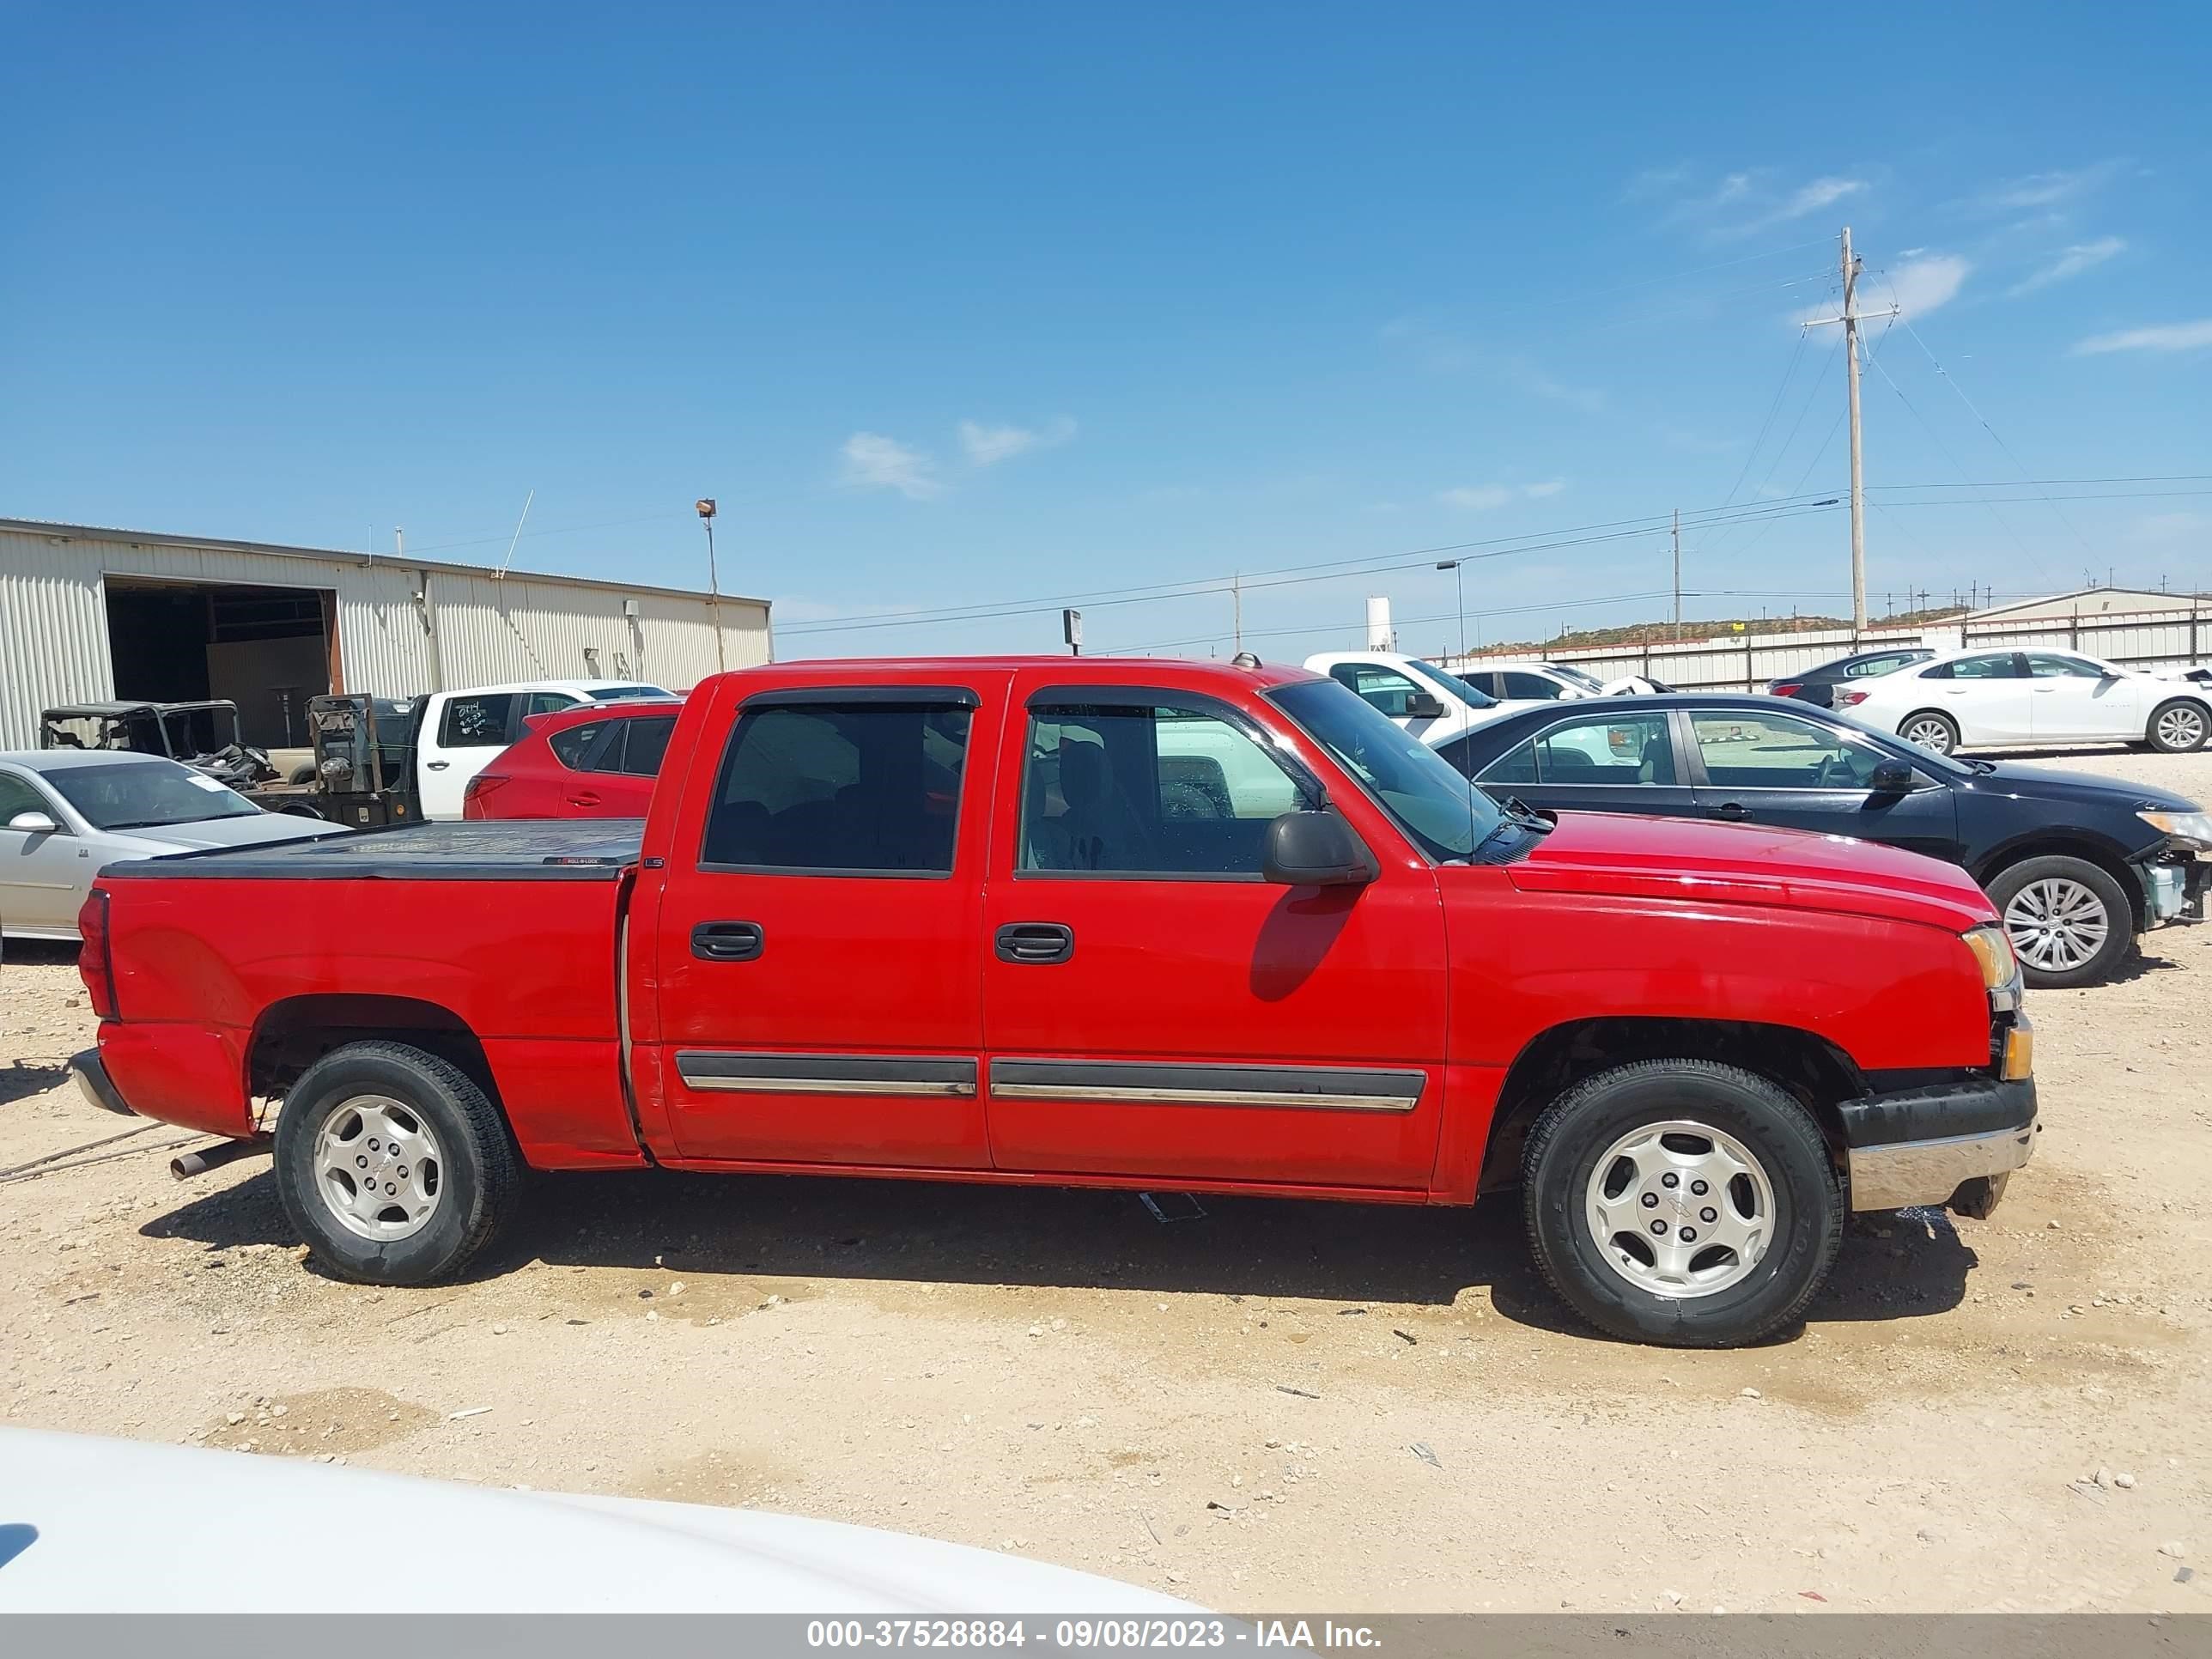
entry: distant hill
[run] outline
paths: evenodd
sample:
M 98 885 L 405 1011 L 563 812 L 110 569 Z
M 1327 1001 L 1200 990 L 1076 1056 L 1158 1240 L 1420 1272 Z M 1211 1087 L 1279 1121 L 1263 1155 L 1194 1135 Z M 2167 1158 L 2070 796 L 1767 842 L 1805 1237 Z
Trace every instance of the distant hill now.
M 1607 628 L 1570 630 L 1543 640 L 1486 644 L 1480 650 L 1484 656 L 1520 652 L 1528 653 L 1654 646 L 1742 634 L 1749 635 L 1849 629 L 1849 620 L 1820 614 L 1691 621 L 1642 623 Z M 1960 605 L 1899 613 L 1870 619 L 1871 627 L 1911 628 L 1956 621 L 1967 615 L 1967 607 Z

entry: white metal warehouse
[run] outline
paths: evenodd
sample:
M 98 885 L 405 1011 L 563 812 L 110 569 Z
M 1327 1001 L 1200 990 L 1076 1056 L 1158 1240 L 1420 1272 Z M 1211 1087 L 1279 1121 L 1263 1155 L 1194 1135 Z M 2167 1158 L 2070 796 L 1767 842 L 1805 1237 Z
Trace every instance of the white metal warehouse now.
M 229 699 L 238 703 L 246 740 L 270 747 L 298 742 L 307 697 L 344 690 L 389 696 L 538 678 L 638 679 L 682 690 L 717 670 L 717 632 L 723 661 L 732 669 L 769 661 L 772 647 L 767 600 L 570 577 L 511 572 L 400 557 L 0 518 L 0 749 L 34 746 L 42 708 L 87 701 Z

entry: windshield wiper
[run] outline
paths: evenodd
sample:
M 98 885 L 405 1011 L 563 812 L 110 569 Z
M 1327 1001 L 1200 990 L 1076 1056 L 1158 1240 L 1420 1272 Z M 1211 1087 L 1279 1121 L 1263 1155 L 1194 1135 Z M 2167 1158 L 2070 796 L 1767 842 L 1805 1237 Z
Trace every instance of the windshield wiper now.
M 1557 827 L 1555 821 L 1546 817 L 1529 807 L 1517 797 L 1509 795 L 1502 804 L 1502 809 L 1513 821 L 1538 834 L 1548 834 Z
M 112 822 L 99 826 L 105 830 L 118 831 L 154 827 L 167 827 L 176 821 L 155 819 Z

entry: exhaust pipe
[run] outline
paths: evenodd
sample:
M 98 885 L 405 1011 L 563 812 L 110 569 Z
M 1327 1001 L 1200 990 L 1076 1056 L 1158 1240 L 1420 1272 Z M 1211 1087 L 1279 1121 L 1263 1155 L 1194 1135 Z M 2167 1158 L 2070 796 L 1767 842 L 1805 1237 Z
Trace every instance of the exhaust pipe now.
M 272 1138 L 264 1135 L 240 1139 L 231 1139 L 176 1157 L 170 1163 L 172 1176 L 179 1182 L 207 1173 L 246 1156 L 271 1152 Z

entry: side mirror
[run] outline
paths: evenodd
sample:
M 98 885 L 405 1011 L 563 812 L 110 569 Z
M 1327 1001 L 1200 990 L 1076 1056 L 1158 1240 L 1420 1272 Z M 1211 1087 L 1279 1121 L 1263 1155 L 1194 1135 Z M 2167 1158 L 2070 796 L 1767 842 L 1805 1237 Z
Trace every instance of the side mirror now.
M 1445 714 L 1444 707 L 1437 698 L 1425 694 L 1416 693 L 1408 697 L 1405 705 L 1406 718 L 1417 720 L 1442 718 Z
M 51 816 L 42 811 L 30 811 L 16 814 L 7 823 L 9 830 L 32 835 L 43 835 L 57 833 L 61 826 Z
M 1902 794 L 1910 793 L 1914 785 L 1915 771 L 1909 763 L 1900 759 L 1891 758 L 1880 761 L 1870 775 L 1869 784 L 1871 793 L 1877 794 Z
M 1346 821 L 1340 815 L 1323 811 L 1291 811 L 1274 817 L 1267 827 L 1263 862 L 1263 878 L 1273 884 L 1294 886 L 1363 885 L 1374 880 L 1379 873 L 1367 849 Z

